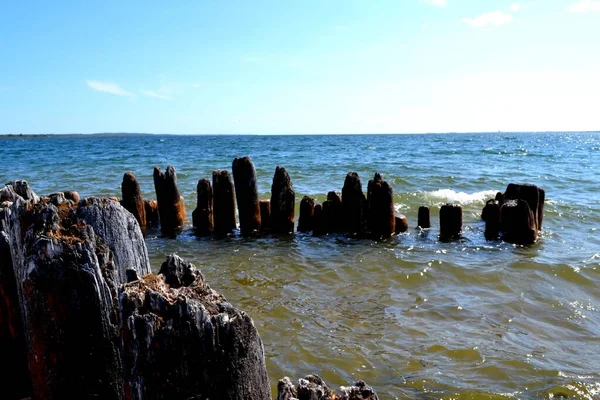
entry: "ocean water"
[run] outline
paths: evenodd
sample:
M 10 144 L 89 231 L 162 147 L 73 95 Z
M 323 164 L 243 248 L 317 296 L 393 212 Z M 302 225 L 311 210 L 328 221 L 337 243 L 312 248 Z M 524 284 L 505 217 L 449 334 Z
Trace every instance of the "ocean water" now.
M 145 232 L 153 269 L 158 270 L 167 253 L 176 252 L 202 270 L 212 287 L 223 293 L 228 300 L 251 315 L 263 339 L 271 384 L 286 375 L 294 379 L 317 372 L 333 387 L 363 379 L 375 388 L 382 399 L 393 399 L 600 398 L 600 218 L 600 133 L 488 133 L 482 134 L 305 136 L 210 136 L 128 135 L 0 138 L 1 180 L 26 179 L 38 194 L 74 189 L 84 196 L 119 196 L 123 172 L 134 171 L 146 198 L 155 198 L 151 168 L 174 165 L 187 208 L 188 224 L 176 238 L 164 238 L 156 231 Z M 236 236 L 220 240 L 193 236 L 190 216 L 196 204 L 195 183 L 217 169 L 230 169 L 233 157 L 250 155 L 256 165 L 260 197 L 268 199 L 275 166 L 282 165 L 290 172 L 298 201 L 306 194 L 322 201 L 329 190 L 341 190 L 347 171 L 359 172 L 364 188 L 376 171 L 393 185 L 396 207 L 415 226 L 418 206 L 431 205 L 433 229 L 425 233 L 416 229 L 384 241 L 356 240 L 334 235 L 316 238 L 305 234 L 247 239 Z M 525 247 L 485 241 L 479 216 L 485 201 L 510 183 L 534 183 L 546 189 L 544 231 L 538 243 Z M 450 201 L 464 206 L 464 234 L 461 240 L 442 244 L 437 238 L 439 206 Z

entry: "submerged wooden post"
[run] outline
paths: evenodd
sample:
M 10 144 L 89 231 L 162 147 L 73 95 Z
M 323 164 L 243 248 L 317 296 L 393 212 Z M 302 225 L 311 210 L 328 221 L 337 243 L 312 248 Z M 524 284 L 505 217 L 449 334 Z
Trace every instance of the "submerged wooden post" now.
M 544 212 L 545 191 L 537 186 L 530 184 L 511 184 L 508 185 L 503 197 L 506 200 L 514 200 L 521 199 L 527 202 L 530 209 L 534 214 L 537 230 L 541 230 L 543 222 Z
M 234 180 L 236 197 L 240 222 L 240 230 L 242 235 L 250 235 L 259 231 L 261 222 L 260 215 L 260 210 L 255 168 L 250 157 L 234 158 L 232 165 L 232 169 Z
M 146 215 L 144 202 L 138 182 L 133 172 L 126 172 L 124 175 L 121 187 L 122 195 L 121 205 L 127 210 L 133 214 L 142 229 L 146 227 Z
M 175 170 L 173 166 L 169 165 L 163 174 L 158 167 L 154 167 L 154 181 L 157 198 L 161 229 L 165 232 L 171 233 L 184 225 L 186 215 L 184 199 L 180 194 L 177 184 L 177 178 Z
M 300 203 L 300 207 L 298 227 L 298 232 L 308 232 L 312 231 L 314 227 L 313 220 L 315 209 L 314 199 L 307 196 L 304 196 Z
M 444 239 L 449 239 L 459 237 L 462 230 L 462 208 L 460 205 L 452 204 L 446 204 L 441 206 L 440 211 L 440 236 Z
M 492 200 L 487 201 L 485 206 L 482 212 L 482 218 L 485 222 L 485 238 L 488 240 L 495 240 L 499 238 L 500 224 L 500 204 L 498 200 Z
M 324 229 L 326 233 L 338 233 L 343 231 L 343 223 L 344 225 L 342 210 L 342 201 L 340 193 L 333 191 L 329 191 L 327 196 L 327 200 L 322 205 Z
M 213 205 L 213 192 L 211 184 L 208 179 L 202 179 L 198 181 L 197 188 L 197 206 L 192 215 L 193 225 L 198 235 L 203 236 L 210 235 L 214 230 Z
M 261 225 L 260 231 L 263 233 L 267 233 L 271 231 L 271 200 L 260 200 L 259 205 L 260 207 Z
M 366 218 L 367 201 L 362 189 L 362 185 L 359 176 L 356 172 L 349 172 L 346 177 L 342 191 L 342 211 L 344 222 L 344 230 L 351 234 L 363 234 L 365 230 Z
M 231 233 L 236 227 L 235 202 L 234 187 L 229 172 L 225 170 L 217 170 L 212 173 L 213 187 L 213 206 L 214 228 L 215 233 L 219 235 L 225 235 Z
M 368 210 L 368 227 L 369 231 L 373 237 L 378 238 L 382 237 L 385 238 L 391 236 L 395 231 L 395 217 L 394 212 L 393 189 L 382 177 L 379 173 L 375 173 L 373 180 L 369 180 L 367 198 Z
M 319 204 L 314 205 L 313 224 L 313 235 L 318 236 L 323 235 L 327 233 L 323 209 L 323 205 Z
M 423 229 L 427 229 L 431 228 L 430 215 L 430 211 L 429 207 L 425 206 L 421 206 L 418 210 L 418 227 L 419 227 Z
M 397 234 L 404 233 L 408 231 L 408 223 L 407 218 L 405 215 L 401 214 L 396 214 L 395 217 L 395 233 Z
M 522 199 L 515 200 L 506 200 L 500 209 L 500 228 L 502 232 L 502 239 L 506 242 L 523 245 L 533 244 L 537 240 L 538 234 L 536 217 L 534 212 L 530 208 L 528 202 Z
M 271 199 L 270 203 L 272 232 L 278 234 L 284 234 L 293 233 L 294 229 L 295 213 L 295 192 L 292 185 L 291 179 L 285 168 L 277 166 L 274 174 L 271 192 Z
M 158 211 L 158 204 L 156 200 L 144 200 L 144 204 L 146 219 L 146 223 L 147 227 L 151 227 L 155 228 L 159 227 L 160 223 L 160 217 Z

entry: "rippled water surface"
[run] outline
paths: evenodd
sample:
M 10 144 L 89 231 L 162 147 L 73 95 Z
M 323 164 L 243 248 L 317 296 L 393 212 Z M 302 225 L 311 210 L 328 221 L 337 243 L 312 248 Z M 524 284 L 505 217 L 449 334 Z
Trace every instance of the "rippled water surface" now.
M 382 399 L 404 398 L 413 399 L 545 398 L 572 397 L 586 399 L 600 398 L 600 234 L 600 133 L 488 134 L 315 136 L 153 136 L 0 138 L 1 180 L 27 179 L 38 194 L 77 189 L 81 195 L 119 196 L 123 172 L 134 171 L 147 198 L 153 198 L 152 167 L 174 164 L 190 218 L 196 202 L 195 184 L 216 169 L 229 169 L 235 156 L 250 155 L 256 164 L 260 197 L 268 199 L 274 169 L 278 164 L 290 171 L 298 202 L 305 193 L 322 201 L 329 190 L 341 190 L 346 172 L 357 171 L 364 184 L 378 171 L 393 185 L 397 210 L 407 215 L 410 225 L 415 225 L 418 205 L 431 205 L 433 227 L 428 233 L 414 230 L 382 242 L 349 239 L 342 236 L 313 237 L 309 235 L 244 239 L 237 236 L 221 240 L 194 237 L 189 224 L 177 238 L 162 238 L 158 232 L 147 232 L 147 244 L 155 271 L 168 253 L 175 252 L 197 264 L 214 288 L 252 316 L 263 339 L 272 386 L 285 374 L 295 378 L 317 372 L 333 386 L 346 384 L 360 378 L 373 385 Z M 546 190 L 544 230 L 541 240 L 530 248 L 485 241 L 479 215 L 485 201 L 511 182 L 539 184 Z M 464 205 L 464 238 L 458 242 L 440 243 L 437 237 L 437 214 L 440 204 L 450 201 Z

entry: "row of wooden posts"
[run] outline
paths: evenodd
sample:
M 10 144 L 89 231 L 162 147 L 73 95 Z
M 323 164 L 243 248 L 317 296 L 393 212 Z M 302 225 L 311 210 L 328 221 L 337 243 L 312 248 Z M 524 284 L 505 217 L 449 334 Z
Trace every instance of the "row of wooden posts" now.
M 227 170 L 217 170 L 212 173 L 212 183 L 207 179 L 201 179 L 197 186 L 197 206 L 192 215 L 194 229 L 199 236 L 213 235 L 222 236 L 232 233 L 237 227 L 236 202 L 238 211 L 240 233 L 246 237 L 260 233 L 289 234 L 294 232 L 295 218 L 295 194 L 290 176 L 285 168 L 277 166 L 274 174 L 270 200 L 259 200 L 256 173 L 251 157 L 234 158 L 232 165 L 233 179 Z M 330 191 L 322 204 L 316 204 L 313 198 L 304 195 L 299 208 L 298 231 L 320 235 L 336 233 L 383 238 L 407 231 L 409 227 L 405 216 L 394 211 L 393 188 L 378 172 L 368 183 L 365 197 L 358 173 L 350 172 L 346 176 L 342 192 Z M 510 184 L 506 191 L 487 203 L 482 216 L 486 223 L 486 239 L 496 239 L 502 237 L 506 240 L 525 244 L 535 242 L 543 217 L 543 190 L 532 185 L 516 185 Z M 178 189 L 175 167 L 169 166 L 163 174 L 158 167 L 154 167 L 154 181 L 157 200 L 143 200 L 138 182 L 133 173 L 127 172 L 123 179 L 121 204 L 135 216 L 141 227 L 158 226 L 166 233 L 171 233 L 182 227 L 186 219 L 185 202 Z M 453 204 L 444 204 L 440 210 L 440 236 L 444 238 L 458 238 L 462 230 L 462 206 Z M 418 212 L 418 226 L 424 229 L 431 228 L 429 207 L 421 206 Z M 528 212 L 534 210 L 536 222 L 532 230 Z M 525 199 L 514 204 L 508 200 L 521 198 L 521 189 Z M 506 230 L 510 231 L 508 235 L 502 234 Z M 529 211 L 523 209 L 523 202 Z

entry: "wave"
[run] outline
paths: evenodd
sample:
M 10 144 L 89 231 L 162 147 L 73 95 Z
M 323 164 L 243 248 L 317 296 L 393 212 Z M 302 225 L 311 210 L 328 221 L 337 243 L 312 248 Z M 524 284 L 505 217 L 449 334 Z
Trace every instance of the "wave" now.
M 459 192 L 449 189 L 441 189 L 429 192 L 424 192 L 423 194 L 427 200 L 437 204 L 451 203 L 463 205 L 478 203 L 484 204 L 486 201 L 495 197 L 497 190 L 489 190 L 471 193 Z

